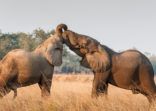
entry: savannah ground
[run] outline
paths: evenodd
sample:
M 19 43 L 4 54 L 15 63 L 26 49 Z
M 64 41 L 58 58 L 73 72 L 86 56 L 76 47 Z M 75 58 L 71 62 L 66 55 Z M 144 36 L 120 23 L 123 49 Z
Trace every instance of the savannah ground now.
M 114 87 L 114 86 L 109 85 L 108 97 L 107 98 L 103 97 L 99 97 L 98 99 L 93 99 L 91 98 L 91 94 L 93 75 L 87 75 L 83 74 L 75 75 L 58 75 L 54 74 L 53 80 L 53 84 L 51 89 L 52 93 L 51 92 L 51 97 L 45 100 L 42 99 L 40 95 L 41 95 L 38 85 L 34 85 L 26 87 L 20 88 L 18 90 L 18 96 L 17 98 L 13 100 L 13 92 L 10 93 L 2 99 L 0 101 L 0 111 L 148 111 L 148 108 L 149 104 L 147 100 L 143 95 L 139 94 L 134 95 L 131 91 L 126 90 Z

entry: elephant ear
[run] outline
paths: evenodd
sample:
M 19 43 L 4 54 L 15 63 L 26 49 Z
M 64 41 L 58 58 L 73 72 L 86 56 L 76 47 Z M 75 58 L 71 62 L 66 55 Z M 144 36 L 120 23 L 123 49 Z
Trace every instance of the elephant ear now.
M 45 54 L 46 58 L 50 64 L 54 65 L 55 66 L 60 66 L 62 63 L 62 57 L 63 45 L 60 43 L 56 44 L 49 44 L 46 49 Z
M 98 72 L 103 72 L 107 71 L 110 67 L 110 59 L 108 53 L 99 45 L 98 47 L 99 51 L 97 52 L 90 53 L 86 54 L 86 56 L 82 59 L 81 64 L 82 65 L 87 68 L 91 68 L 93 71 Z

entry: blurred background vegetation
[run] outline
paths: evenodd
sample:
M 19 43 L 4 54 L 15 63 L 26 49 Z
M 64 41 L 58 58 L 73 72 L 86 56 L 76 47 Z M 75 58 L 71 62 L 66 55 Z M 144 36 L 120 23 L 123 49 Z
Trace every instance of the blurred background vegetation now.
M 30 51 L 32 51 L 42 42 L 50 36 L 50 34 L 54 34 L 54 30 L 48 31 L 43 31 L 45 30 L 38 28 L 40 29 L 36 29 L 31 33 L 26 33 L 22 32 L 14 33 L 2 33 L 1 29 L 0 32 L 0 59 L 2 59 L 10 50 L 20 48 Z M 81 66 L 80 66 L 79 62 L 81 59 L 81 58 L 73 53 L 64 45 L 63 56 L 63 64 L 59 67 L 55 67 L 55 73 L 82 73 L 80 72 L 86 73 L 90 73 L 90 70 L 85 68 Z M 149 58 L 152 63 L 152 64 L 156 75 L 156 55 L 154 55 L 148 52 L 144 52 L 145 55 Z
M 21 48 L 29 51 L 33 51 L 38 45 L 50 36 L 50 35 L 55 33 L 54 30 L 48 31 L 43 31 L 45 30 L 38 28 L 40 29 L 36 29 L 31 33 L 26 33 L 22 32 L 14 33 L 2 33 L 2 31 L 0 31 L 0 60 L 10 51 L 13 49 L 16 49 Z M 90 70 L 85 68 L 81 66 L 80 66 L 79 62 L 81 59 L 81 58 L 70 51 L 68 50 L 67 46 L 64 45 L 63 56 L 63 64 L 59 67 L 55 67 L 55 73 L 81 73 L 79 72 L 89 73 L 90 71 Z

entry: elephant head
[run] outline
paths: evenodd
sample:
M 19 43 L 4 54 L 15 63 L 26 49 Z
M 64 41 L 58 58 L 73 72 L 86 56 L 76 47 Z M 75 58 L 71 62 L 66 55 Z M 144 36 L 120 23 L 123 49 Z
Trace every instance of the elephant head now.
M 107 70 L 109 68 L 110 64 L 110 59 L 107 52 L 101 45 L 98 41 L 88 36 L 80 34 L 78 34 L 72 31 L 68 30 L 67 30 L 62 33 L 62 34 L 64 42 L 68 47 L 69 45 L 69 48 L 77 54 L 82 57 L 81 64 L 81 65 L 85 67 L 90 68 L 94 71 L 96 72 L 103 71 Z
M 67 46 L 69 46 L 70 49 L 74 51 L 77 50 L 79 50 L 81 54 L 80 55 L 84 54 L 83 55 L 87 53 L 91 53 L 98 50 L 98 46 L 99 42 L 87 36 L 75 33 L 75 32 L 68 30 L 66 32 L 65 30 L 62 34 L 64 42 Z
M 62 64 L 62 53 L 63 49 L 62 40 L 61 42 L 60 38 L 56 38 L 54 43 L 54 39 L 48 39 L 45 44 L 46 44 L 46 48 L 44 54 L 45 52 L 45 56 L 49 63 L 55 66 L 58 66 Z
M 63 29 L 66 30 L 67 30 L 67 26 L 65 24 L 61 24 L 59 25 L 58 25 L 55 31 L 55 34 L 50 37 L 43 43 L 38 47 L 37 47 L 35 51 L 43 54 L 49 63 L 55 66 L 58 66 L 62 64 L 62 58 L 63 46 L 63 42 L 62 37 Z

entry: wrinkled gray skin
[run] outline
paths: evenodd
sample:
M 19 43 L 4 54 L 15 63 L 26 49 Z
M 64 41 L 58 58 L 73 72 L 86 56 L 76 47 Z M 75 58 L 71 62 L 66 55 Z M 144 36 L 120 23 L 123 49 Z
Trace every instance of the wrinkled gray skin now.
M 76 33 L 70 30 L 66 30 L 62 34 L 64 42 L 69 48 L 82 58 L 81 63 L 84 67 L 89 68 L 93 71 L 94 75 L 92 94 L 93 97 L 97 97 L 101 93 L 107 94 L 108 85 L 109 83 L 118 87 L 130 90 L 135 94 L 141 93 L 147 97 L 150 103 L 152 103 L 156 98 L 156 87 L 154 81 L 154 72 L 151 64 L 147 57 L 140 52 L 135 50 L 129 50 L 119 53 L 116 52 L 106 46 L 100 44 L 99 42 L 92 38 L 88 36 Z
M 62 64 L 62 54 L 63 48 L 62 39 L 61 34 L 62 36 L 62 29 L 64 29 L 65 31 L 66 27 L 62 24 L 59 24 L 56 29 L 56 33 L 50 37 L 46 40 L 33 51 L 31 52 L 21 49 L 16 49 L 9 52 L 0 62 L 0 96 L 2 97 L 8 93 L 12 90 L 14 91 L 14 97 L 18 96 L 17 95 L 17 88 L 26 86 L 38 83 L 39 86 L 41 90 L 41 93 L 42 97 L 46 97 L 50 95 L 50 90 L 52 82 L 52 78 L 53 74 L 54 66 L 58 66 Z

